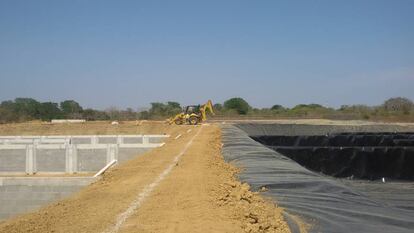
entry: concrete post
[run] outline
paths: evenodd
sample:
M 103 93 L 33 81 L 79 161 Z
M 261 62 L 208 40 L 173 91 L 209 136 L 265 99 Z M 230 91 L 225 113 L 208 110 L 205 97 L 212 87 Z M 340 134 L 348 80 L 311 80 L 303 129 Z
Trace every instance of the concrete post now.
M 110 161 L 111 153 L 111 149 L 110 144 L 107 144 L 106 157 L 106 163 L 107 165 Z
M 72 145 L 73 149 L 72 154 L 73 170 L 73 173 L 77 173 L 78 171 L 78 153 L 77 153 L 78 151 L 76 145 Z
M 118 145 L 115 145 L 115 150 L 114 159 L 118 161 L 119 161 L 119 150 L 120 144 L 116 144 Z
M 94 145 L 99 143 L 99 138 L 95 135 L 91 137 L 91 144 L 95 144 Z
M 33 173 L 36 174 L 37 172 L 37 150 L 38 142 L 35 142 L 33 145 Z
M 118 135 L 117 138 L 117 144 L 124 144 L 124 137 Z
M 109 144 L 107 146 L 107 164 L 108 164 L 113 160 L 118 160 L 118 151 L 117 147 L 118 147 L 117 145 Z
M 71 137 L 67 137 L 69 136 L 65 137 L 65 145 L 67 145 L 71 144 Z
M 69 144 L 68 145 L 67 140 L 66 138 L 65 149 L 65 172 L 68 173 L 72 173 L 72 163 L 71 152 L 71 148 Z
M 144 144 L 149 144 L 149 137 L 144 135 L 142 138 L 143 145 Z
M 71 144 L 66 144 L 65 153 L 65 172 L 68 173 L 72 174 L 77 172 L 77 149 L 75 145 Z
M 36 160 L 36 155 L 35 157 L 36 150 L 35 145 L 27 145 L 26 148 L 26 169 L 25 169 L 27 174 L 31 175 L 35 173 L 36 171 L 36 166 L 35 168 Z

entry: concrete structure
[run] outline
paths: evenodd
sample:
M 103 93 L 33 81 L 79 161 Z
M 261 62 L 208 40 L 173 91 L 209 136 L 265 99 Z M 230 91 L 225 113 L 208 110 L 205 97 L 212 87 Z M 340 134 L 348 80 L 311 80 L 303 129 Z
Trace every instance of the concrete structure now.
M 53 119 L 52 118 L 51 123 L 83 123 L 87 121 L 84 119 Z
M 66 197 L 75 192 L 80 190 L 83 187 L 97 180 L 99 178 L 87 177 L 11 177 L 0 177 L 0 220 L 8 218 L 20 214 L 33 211 L 49 203 Z
M 35 143 L 44 144 L 59 144 L 67 142 L 71 144 L 124 144 L 122 143 L 131 144 L 137 144 L 160 143 L 170 136 L 168 135 L 53 135 L 49 136 L 0 136 L 0 144 L 6 145 L 13 144 L 31 144 Z
M 43 173 L 63 173 L 96 172 L 113 160 L 121 161 L 126 161 L 136 155 L 141 154 L 149 150 L 163 145 L 162 141 L 169 136 L 167 135 L 83 135 L 81 136 L 0 136 L 0 174 L 4 175 L 19 174 L 24 173 L 28 174 Z
M 169 137 L 168 135 L 74 135 L 70 136 L 0 136 L 0 175 L 5 176 L 12 175 L 41 173 L 52 174 L 95 173 L 111 166 L 117 161 L 125 161 L 154 148 L 162 146 L 165 139 Z M 34 177 L 0 177 L 0 220 L 31 211 L 47 204 L 65 197 L 98 179 L 94 177 Z

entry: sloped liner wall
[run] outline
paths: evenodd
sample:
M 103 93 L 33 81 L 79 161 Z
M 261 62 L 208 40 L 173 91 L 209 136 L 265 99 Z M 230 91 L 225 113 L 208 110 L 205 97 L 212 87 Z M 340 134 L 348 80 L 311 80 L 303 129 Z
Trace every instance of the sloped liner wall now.
M 289 158 L 253 140 L 248 136 L 285 135 L 322 135 L 329 133 L 367 131 L 396 131 L 407 130 L 406 128 L 395 126 L 388 126 L 379 128 L 374 126 L 362 127 L 311 126 L 289 125 L 250 125 L 224 126 L 222 131 L 223 155 L 226 160 L 244 168 L 239 176 L 242 181 L 250 184 L 254 190 L 265 186 L 269 190 L 263 194 L 269 196 L 286 209 L 288 222 L 293 232 L 298 232 L 298 227 L 289 215 L 297 215 L 312 226 L 309 232 L 336 232 L 340 233 L 357 232 L 392 232 L 411 233 L 414 229 L 414 182 L 374 182 L 370 181 L 339 179 L 310 171 Z
M 414 180 L 414 133 L 389 133 L 347 133 L 309 136 L 252 136 L 253 139 L 282 154 L 292 159 L 305 167 L 317 172 L 336 177 L 346 177 L 372 180 L 385 178 L 387 179 Z

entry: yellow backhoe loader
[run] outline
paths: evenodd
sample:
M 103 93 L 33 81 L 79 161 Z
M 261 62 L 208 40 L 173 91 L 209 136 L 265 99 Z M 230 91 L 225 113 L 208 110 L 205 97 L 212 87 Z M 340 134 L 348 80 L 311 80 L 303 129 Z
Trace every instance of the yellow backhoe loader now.
M 166 121 L 170 124 L 175 124 L 180 125 L 185 124 L 196 125 L 206 120 L 207 118 L 206 111 L 209 110 L 209 111 L 213 116 L 214 114 L 212 102 L 211 100 L 208 100 L 206 104 L 202 105 L 193 105 L 187 106 L 182 110 L 184 111 L 171 118 Z

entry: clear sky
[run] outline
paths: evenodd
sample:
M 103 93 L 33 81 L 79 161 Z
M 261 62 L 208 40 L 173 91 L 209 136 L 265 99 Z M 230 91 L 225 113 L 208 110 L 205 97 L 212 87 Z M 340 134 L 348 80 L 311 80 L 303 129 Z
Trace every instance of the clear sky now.
M 78 100 L 83 106 L 103 109 L 110 106 L 134 108 L 148 106 L 150 102 L 174 100 L 186 104 L 199 104 L 210 98 L 215 102 L 222 102 L 230 97 L 239 96 L 244 98 L 255 107 L 267 107 L 276 104 L 291 106 L 302 103 L 316 103 L 336 107 L 342 104 L 379 104 L 389 97 L 404 96 L 414 100 L 414 0 L 306 0 L 232 1 L 228 0 L 188 1 L 114 1 L 5 0 L 0 0 L 0 101 L 19 97 L 32 97 L 42 101 Z

